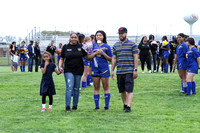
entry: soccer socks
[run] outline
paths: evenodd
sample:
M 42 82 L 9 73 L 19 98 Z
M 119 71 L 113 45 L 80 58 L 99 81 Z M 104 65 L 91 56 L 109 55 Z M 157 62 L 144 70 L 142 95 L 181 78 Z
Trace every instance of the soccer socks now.
M 90 86 L 90 75 L 87 75 L 87 86 Z
M 82 80 L 82 88 L 86 88 L 87 86 L 87 82 L 83 82 Z
M 192 82 L 192 93 L 195 94 L 196 94 L 196 86 L 195 82 Z
M 183 89 L 184 93 L 187 93 L 187 82 L 183 82 Z
M 25 72 L 25 66 L 22 66 L 22 71 Z
M 159 70 L 159 66 L 157 66 L 157 73 Z
M 93 83 L 93 80 L 91 75 L 89 75 L 89 82 L 92 83 Z
M 20 66 L 21 73 L 22 71 L 23 73 L 23 71 L 22 67 L 24 66 Z
M 187 82 L 187 95 L 190 95 L 190 93 L 192 89 L 192 82 Z
M 168 73 L 168 64 L 164 64 L 163 68 L 164 66 L 164 72 L 167 73 Z
M 94 100 L 96 108 L 97 109 L 99 109 L 99 103 L 100 95 L 98 94 L 96 95 L 94 95 Z
M 110 93 L 106 94 L 104 94 L 105 100 L 105 108 L 108 109 L 109 109 L 110 96 Z

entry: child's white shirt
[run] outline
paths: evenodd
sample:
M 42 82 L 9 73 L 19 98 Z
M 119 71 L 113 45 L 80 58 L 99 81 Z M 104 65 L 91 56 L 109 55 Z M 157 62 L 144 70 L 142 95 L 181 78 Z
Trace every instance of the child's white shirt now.
M 19 59 L 19 56 L 15 55 L 13 55 L 13 62 L 14 62 L 18 63 Z

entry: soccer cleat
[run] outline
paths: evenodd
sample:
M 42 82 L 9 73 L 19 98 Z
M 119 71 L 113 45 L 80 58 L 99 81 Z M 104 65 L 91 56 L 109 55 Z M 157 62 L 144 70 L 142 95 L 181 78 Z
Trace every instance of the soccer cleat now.
M 131 111 L 131 107 L 126 106 L 128 107 L 126 108 L 125 113 L 130 113 Z
M 70 107 L 68 105 L 66 108 L 66 112 L 71 112 Z
M 104 110 L 109 110 L 109 108 L 108 107 L 104 107 Z
M 97 107 L 94 109 L 97 110 L 101 108 Z
M 45 112 L 46 110 L 46 108 L 42 108 L 41 111 L 41 112 Z
M 72 110 L 77 110 L 77 106 L 74 106 L 73 105 Z
M 51 111 L 52 109 L 53 108 L 48 108 L 48 111 Z

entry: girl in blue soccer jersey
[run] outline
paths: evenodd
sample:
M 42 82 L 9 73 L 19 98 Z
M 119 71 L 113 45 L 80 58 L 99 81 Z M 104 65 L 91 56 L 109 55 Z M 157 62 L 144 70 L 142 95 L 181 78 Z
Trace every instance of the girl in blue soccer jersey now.
M 53 62 L 52 64 L 53 60 L 52 56 L 49 52 L 45 51 L 43 55 L 43 59 L 42 63 L 43 62 L 40 66 L 42 73 L 43 74 L 41 83 L 40 88 L 40 94 L 42 97 L 42 107 L 41 112 L 45 112 L 46 110 L 46 96 L 49 96 L 49 107 L 48 109 L 49 111 L 52 110 L 53 99 L 53 95 L 55 95 L 56 94 L 55 87 L 52 75 L 53 72 L 55 71 L 58 76 L 61 72 L 58 72 L 57 68 L 56 70 L 56 66 Z
M 107 110 L 109 109 L 110 94 L 109 83 L 110 72 L 109 67 L 108 61 L 110 61 L 111 63 L 112 57 L 112 52 L 110 47 L 107 43 L 106 37 L 106 33 L 103 31 L 97 31 L 95 35 L 95 42 L 93 45 L 93 52 L 97 52 L 97 54 L 95 57 L 92 62 L 92 74 L 94 86 L 94 95 L 95 109 L 99 109 L 99 102 L 100 96 L 99 92 L 100 88 L 100 81 L 101 79 L 102 83 L 104 89 L 105 105 L 104 109 Z
M 193 38 L 188 38 L 186 41 L 187 46 L 189 46 L 186 56 L 187 62 L 187 94 L 185 95 L 190 95 L 191 89 L 193 94 L 196 94 L 196 86 L 194 76 L 195 78 L 195 74 L 198 74 L 198 70 L 200 67 L 200 58 L 197 48 L 195 46 L 195 42 Z
M 174 66 L 177 64 L 177 68 L 179 75 L 179 76 L 181 80 L 182 88 L 182 92 L 187 93 L 187 86 L 186 77 L 187 73 L 186 68 L 187 70 L 187 64 L 186 55 L 188 47 L 185 42 L 184 39 L 185 41 L 185 35 L 182 33 L 180 33 L 179 35 L 178 33 L 177 40 L 179 44 L 176 49 L 175 59 Z
M 168 63 L 169 53 L 169 49 L 170 49 L 168 41 L 167 36 L 163 36 L 162 41 L 163 41 L 162 44 L 162 48 L 161 46 L 162 50 L 162 57 L 163 61 L 164 73 L 168 73 Z
M 21 66 L 20 65 L 21 72 L 25 72 L 25 67 L 28 56 L 28 50 L 26 46 L 25 45 L 25 41 L 22 41 L 20 48 L 19 47 L 20 52 L 20 56 Z

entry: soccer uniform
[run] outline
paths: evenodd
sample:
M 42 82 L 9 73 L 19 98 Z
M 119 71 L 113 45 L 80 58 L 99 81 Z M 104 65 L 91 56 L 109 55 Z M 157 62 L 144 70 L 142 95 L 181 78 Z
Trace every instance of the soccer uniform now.
M 116 43 L 115 44 L 113 47 L 113 55 L 116 55 L 117 61 L 117 73 L 116 71 L 117 76 L 117 80 L 119 92 L 120 93 L 127 91 L 125 92 L 133 92 L 134 84 L 133 74 L 134 68 L 134 58 L 133 54 L 138 54 L 138 49 L 137 45 L 133 42 L 132 42 L 127 39 L 127 41 L 123 43 L 120 41 Z
M 193 73 L 198 74 L 198 64 L 197 59 L 199 56 L 198 51 L 196 47 L 192 47 L 190 50 L 189 47 L 186 55 L 187 63 L 187 72 L 189 73 Z
M 57 61 L 61 60 L 60 59 L 62 48 L 57 48 L 56 51 L 58 52 L 57 57 Z
M 177 69 L 180 70 L 187 69 L 187 65 L 186 54 L 188 47 L 184 41 L 182 44 L 178 45 L 176 49 L 177 59 Z
M 106 59 L 103 55 L 96 55 L 92 62 L 92 76 L 97 77 L 110 77 L 110 73 L 108 61 Z M 104 44 L 100 46 L 96 43 L 94 43 L 93 46 L 93 52 L 95 52 L 99 49 L 102 49 L 104 53 L 105 53 L 109 56 L 112 57 L 112 53 L 111 48 L 108 44 L 104 43 Z M 97 66 L 96 64 L 97 62 Z
M 20 61 L 27 61 L 27 55 L 26 57 L 25 52 L 29 51 L 28 50 L 26 46 L 25 47 L 21 46 L 20 47 Z
M 168 59 L 169 57 L 169 50 L 162 49 L 162 59 Z M 169 43 L 167 41 L 167 44 L 164 44 L 163 42 L 163 48 L 169 48 Z

